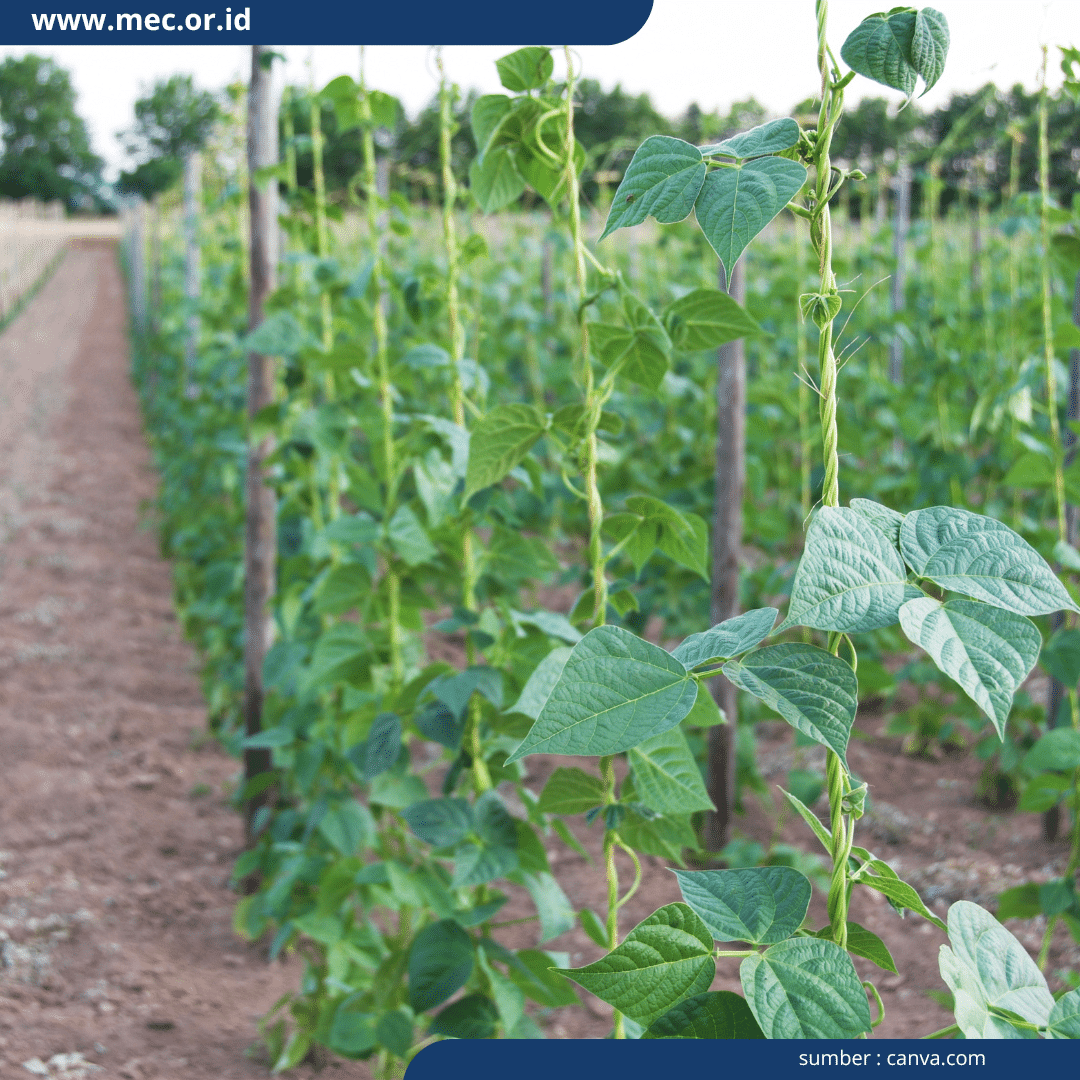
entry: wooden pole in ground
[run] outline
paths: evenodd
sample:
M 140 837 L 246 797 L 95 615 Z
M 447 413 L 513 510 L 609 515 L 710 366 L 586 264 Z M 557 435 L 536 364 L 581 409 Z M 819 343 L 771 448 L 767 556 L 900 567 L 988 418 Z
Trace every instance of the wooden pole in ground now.
M 183 194 L 185 257 L 184 292 L 189 310 L 187 315 L 183 365 L 184 393 L 189 397 L 197 396 L 198 389 L 195 377 L 201 322 L 198 311 L 201 289 L 201 254 L 199 242 L 199 227 L 201 196 L 201 156 L 197 150 L 189 150 L 183 158 Z
M 249 438 L 246 485 L 245 578 L 245 680 L 243 710 L 246 735 L 255 735 L 261 730 L 263 699 L 262 665 L 273 638 L 273 621 L 267 607 L 276 581 L 276 509 L 274 493 L 265 481 L 264 462 L 274 445 L 269 435 L 256 445 Z M 267 299 L 275 287 L 278 231 L 277 210 L 277 181 L 269 178 L 260 188 L 253 179 L 260 169 L 278 164 L 277 114 L 273 107 L 270 63 L 272 56 L 267 46 L 253 46 L 248 116 L 248 155 L 250 231 L 249 329 L 254 329 L 262 323 Z M 248 418 L 272 402 L 274 387 L 274 358 L 258 353 L 248 354 Z M 245 784 L 272 768 L 269 749 L 244 750 Z M 262 822 L 255 819 L 260 809 L 270 804 L 270 792 L 266 790 L 246 800 L 245 813 L 247 842 L 252 842 Z
M 910 218 L 911 169 L 905 164 L 900 165 L 895 180 L 894 259 L 895 267 L 891 285 L 891 303 L 894 320 L 905 310 L 906 249 Z M 904 345 L 902 337 L 894 324 L 889 357 L 889 379 L 895 385 L 901 385 L 903 378 Z
M 718 407 L 712 571 L 711 621 L 712 625 L 739 614 L 739 578 L 745 480 L 745 419 L 746 385 L 745 350 L 742 338 L 719 347 L 717 397 Z M 728 721 L 709 729 L 707 777 L 708 792 L 717 810 L 706 815 L 704 840 L 707 849 L 717 853 L 729 842 L 734 821 L 736 781 L 737 690 L 722 674 L 710 681 L 710 689 Z M 745 255 L 732 269 L 729 293 L 739 304 L 745 302 Z

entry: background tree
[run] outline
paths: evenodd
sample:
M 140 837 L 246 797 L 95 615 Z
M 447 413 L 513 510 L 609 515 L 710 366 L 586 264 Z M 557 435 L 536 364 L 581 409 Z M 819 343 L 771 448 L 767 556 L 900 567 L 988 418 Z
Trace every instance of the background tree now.
M 102 199 L 102 160 L 92 152 L 86 124 L 76 111 L 76 95 L 69 73 L 47 58 L 30 54 L 17 58 L 9 57 L 0 64 L 0 130 L 4 150 L 0 158 L 0 196 L 11 198 L 35 197 L 44 201 L 62 200 L 69 210 L 100 207 Z
M 156 82 L 148 95 L 137 100 L 134 107 L 135 123 L 131 130 L 118 135 L 128 152 L 138 163 L 134 170 L 122 172 L 115 187 L 121 194 L 137 194 L 147 199 L 171 186 L 180 176 L 184 155 L 202 148 L 220 114 L 219 102 L 212 93 L 197 89 L 191 75 L 175 75 L 167 79 Z

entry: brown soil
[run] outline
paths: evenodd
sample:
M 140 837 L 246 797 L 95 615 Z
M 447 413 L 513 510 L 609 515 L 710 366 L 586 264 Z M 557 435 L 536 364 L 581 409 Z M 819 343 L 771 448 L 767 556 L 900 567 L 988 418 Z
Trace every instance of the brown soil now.
M 22 1063 L 53 1060 L 48 1076 L 201 1080 L 267 1076 L 266 1065 L 246 1057 L 260 1014 L 300 980 L 296 958 L 267 965 L 264 946 L 246 945 L 232 934 L 229 872 L 241 840 L 240 822 L 226 801 L 238 767 L 207 738 L 193 652 L 181 639 L 172 611 L 170 574 L 139 514 L 155 483 L 128 374 L 122 287 L 111 244 L 75 243 L 56 274 L 0 340 L 0 373 L 9 392 L 0 407 L 0 621 L 0 1075 L 29 1076 Z M 883 718 L 870 713 L 849 753 L 853 770 L 869 782 L 875 810 L 860 825 L 859 838 L 921 889 L 941 915 L 955 898 L 990 902 L 1003 887 L 1060 873 L 1067 845 L 1043 842 L 1035 815 L 986 813 L 972 803 L 979 763 L 968 755 L 931 762 L 904 757 L 898 741 L 880 735 Z M 925 994 L 943 988 L 936 969 L 941 933 L 912 915 L 901 921 L 877 894 L 857 892 L 851 916 L 880 935 L 891 948 L 901 974 L 892 977 L 859 962 L 880 989 L 888 1011 L 879 1036 L 911 1037 L 948 1024 L 951 1018 Z M 604 908 L 605 886 L 598 861 L 600 828 L 575 829 L 593 855 L 592 866 L 552 838 L 552 867 L 576 907 Z M 552 1038 L 597 1038 L 607 1031 L 611 1008 L 586 995 L 586 1007 L 538 1013 Z M 674 878 L 658 859 L 646 858 L 643 886 L 622 911 L 623 932 L 663 904 L 679 898 Z M 770 783 L 782 782 L 794 759 L 790 732 L 781 723 L 761 725 L 760 763 Z M 573 965 L 588 963 L 601 953 L 578 929 L 544 946 L 567 952 Z M 774 819 L 751 797 L 742 832 L 768 844 Z M 1080 967 L 1080 951 L 1060 931 L 1049 968 Z M 538 792 L 554 766 L 580 760 L 529 758 L 529 785 Z M 811 849 L 803 823 L 788 820 L 778 838 Z M 738 989 L 737 961 L 722 961 L 715 988 Z M 362 1063 L 328 1062 L 330 1076 L 368 1077 Z M 1035 951 L 1043 928 L 1035 921 L 1010 927 Z M 533 944 L 528 924 L 499 932 L 510 946 Z M 528 914 L 525 899 L 516 895 L 503 917 Z M 812 913 L 824 925 L 824 899 L 816 893 Z

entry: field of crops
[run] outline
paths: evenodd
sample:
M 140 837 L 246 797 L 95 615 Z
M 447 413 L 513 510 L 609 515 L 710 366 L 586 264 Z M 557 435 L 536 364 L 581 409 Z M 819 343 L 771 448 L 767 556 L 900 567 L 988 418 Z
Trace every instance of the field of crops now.
M 882 1021 L 881 983 L 936 959 L 913 923 L 947 930 L 938 1000 L 907 1003 L 919 1033 L 944 1038 L 1080 1038 L 1080 907 L 1079 522 L 1080 205 L 1017 187 L 993 205 L 977 191 L 942 211 L 939 172 L 920 176 L 921 213 L 910 215 L 910 177 L 887 189 L 828 157 L 848 78 L 822 48 L 823 97 L 814 116 L 775 120 L 701 148 L 665 135 L 646 140 L 616 178 L 583 200 L 573 54 L 530 47 L 498 62 L 505 93 L 474 101 L 468 187 L 455 178 L 451 150 L 458 90 L 445 77 L 440 90 L 440 167 L 410 201 L 391 182 L 395 100 L 343 76 L 312 97 L 309 135 L 260 114 L 271 57 L 254 57 L 248 160 L 238 157 L 239 113 L 205 153 L 197 211 L 175 192 L 127 212 L 136 382 L 162 482 L 156 508 L 184 630 L 198 648 L 213 732 L 244 764 L 236 801 L 250 842 L 235 868 L 238 934 L 305 958 L 303 981 L 261 1023 L 268 1059 L 283 1070 L 324 1049 L 393 1075 L 432 1039 L 542 1038 L 548 1018 L 585 998 L 617 1038 L 859 1038 Z M 935 907 L 890 866 L 885 811 L 857 764 L 873 744 L 881 774 L 915 763 L 977 816 L 1032 823 L 1040 869 L 996 894 Z M 929 10 L 909 19 L 929 45 L 884 72 L 861 40 L 902 15 L 869 18 L 843 47 L 845 68 L 907 90 L 940 74 L 948 38 Z M 327 198 L 318 117 L 360 134 L 361 165 L 343 192 Z M 897 956 L 848 910 L 869 893 L 907 919 Z M 594 907 L 571 902 L 566 858 L 593 882 Z M 297 184 L 297 148 L 312 155 L 312 187 Z M 658 910 L 629 919 L 646 896 Z

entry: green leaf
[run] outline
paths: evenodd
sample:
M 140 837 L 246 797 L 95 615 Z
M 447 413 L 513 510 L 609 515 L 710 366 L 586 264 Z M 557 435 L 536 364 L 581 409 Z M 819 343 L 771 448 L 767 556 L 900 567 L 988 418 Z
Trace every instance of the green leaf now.
M 354 800 L 345 800 L 327 810 L 319 822 L 318 830 L 331 845 L 342 855 L 351 856 L 374 842 L 376 831 L 374 819 L 366 807 Z
M 831 852 L 831 833 L 805 804 L 794 795 L 784 789 L 780 789 L 791 806 L 797 811 L 819 840 L 826 851 Z
M 888 537 L 894 546 L 899 550 L 900 540 L 900 529 L 904 519 L 904 515 L 872 500 L 856 498 L 850 500 L 850 509 L 871 521 Z
M 1080 990 L 1073 989 L 1055 1002 L 1049 1018 L 1050 1037 L 1057 1039 L 1080 1039 Z
M 405 808 L 399 812 L 412 832 L 420 839 L 436 848 L 452 847 L 461 841 L 473 826 L 473 814 L 466 800 L 459 798 L 425 799 Z
M 512 109 L 511 99 L 503 94 L 480 96 L 471 109 L 471 126 L 478 153 L 478 158 L 483 158 L 489 149 L 495 136 Z
M 487 979 L 490 992 L 505 1030 L 509 1032 L 521 1019 L 524 1014 L 525 996 L 521 989 L 513 983 L 511 979 L 504 975 L 489 961 L 487 952 L 482 943 L 477 953 L 477 960 Z
M 765 647 L 748 655 L 741 661 L 729 661 L 722 670 L 732 683 L 759 698 L 803 734 L 836 752 L 846 767 L 846 748 L 857 708 L 858 688 L 855 674 L 847 663 L 816 647 L 799 643 L 791 643 Z
M 519 863 L 517 852 L 512 848 L 499 845 L 481 844 L 466 842 L 456 849 L 454 861 L 454 869 L 451 886 L 457 888 L 478 886 L 507 875 L 517 870 Z
M 542 610 L 538 610 L 527 614 L 511 610 L 511 618 L 516 626 L 534 626 L 550 636 L 560 639 L 572 645 L 581 640 L 583 634 L 572 625 L 566 615 L 561 613 Z
M 604 802 L 604 785 L 600 779 L 574 767 L 559 767 L 553 771 L 540 795 L 538 806 L 542 812 L 569 815 L 582 814 Z
M 728 660 L 754 647 L 771 633 L 778 613 L 776 608 L 767 607 L 749 611 L 717 624 L 706 631 L 691 635 L 672 651 L 672 655 L 690 670 L 718 660 Z
M 650 738 L 628 751 L 628 762 L 634 777 L 635 788 L 641 801 L 651 809 L 661 814 L 693 813 L 697 811 L 715 809 L 706 791 L 700 771 L 684 735 L 678 726 Z
M 729 276 L 738 258 L 748 245 L 800 190 L 806 180 L 807 170 L 802 164 L 785 158 L 764 157 L 710 172 L 705 178 L 695 204 L 698 223 Z
M 1035 616 L 1065 609 L 1080 612 L 1045 560 L 1014 531 L 994 519 L 956 508 L 938 506 L 908 513 L 901 529 L 901 548 L 908 565 L 919 575 L 930 579 L 943 588 L 973 597 L 1021 615 Z
M 898 909 L 906 908 L 913 911 L 942 930 L 947 926 L 928 909 L 914 887 L 900 879 L 894 870 L 881 860 L 871 859 L 867 865 L 872 872 L 861 873 L 856 882 L 883 894 Z
M 545 431 L 545 419 L 535 407 L 525 404 L 498 405 L 483 416 L 471 432 L 468 465 L 463 501 L 467 501 L 477 492 L 503 479 L 521 462 Z
M 665 555 L 708 580 L 709 570 L 708 527 L 704 520 L 696 514 L 679 511 L 660 500 L 649 496 L 635 496 L 625 500 L 628 510 L 644 518 L 644 526 L 656 526 L 656 545 Z
M 948 915 L 949 946 L 941 946 L 939 964 L 942 977 L 954 994 L 956 1022 L 966 1038 L 1022 1038 L 1005 1020 L 990 1015 L 991 1006 L 1009 1010 L 1030 1023 L 1046 1025 L 1055 1003 L 1042 974 L 1023 946 L 988 912 L 974 903 L 959 900 L 950 907 Z
M 324 684 L 346 677 L 356 671 L 364 659 L 369 657 L 370 645 L 364 632 L 356 623 L 339 621 L 317 639 L 308 667 L 303 675 L 302 689 L 306 692 Z
M 847 949 L 849 953 L 870 960 L 884 970 L 897 974 L 897 968 L 888 948 L 877 935 L 854 922 L 848 921 Z M 832 926 L 826 926 L 813 936 L 827 940 L 832 940 Z
M 517 701 L 508 711 L 527 716 L 535 721 L 538 717 L 560 677 L 566 663 L 572 652 L 571 647 L 560 647 L 551 651 L 537 666 L 527 681 Z
M 559 969 L 561 973 L 639 1023 L 648 1025 L 686 997 L 702 993 L 711 985 L 715 972 L 712 937 L 701 919 L 686 904 L 674 903 L 662 907 L 633 929 L 616 949 L 593 964 L 578 969 Z
M 911 63 L 917 73 L 923 78 L 924 86 L 923 96 L 935 85 L 943 71 L 950 43 L 950 34 L 946 18 L 943 14 L 933 8 L 924 8 L 917 13 L 911 49 Z
M 916 12 L 908 7 L 889 13 L 878 13 L 865 19 L 848 36 L 841 49 L 841 57 L 852 70 L 879 83 L 901 91 L 910 97 L 916 85 L 917 74 L 911 61 L 912 45 L 915 32 Z
M 606 926 L 596 913 L 591 908 L 584 908 L 579 913 L 579 920 L 582 928 L 590 939 L 601 948 L 607 949 L 609 945 Z
M 495 61 L 501 84 L 515 94 L 542 87 L 552 76 L 554 66 L 550 48 L 542 47 L 524 47 Z
M 651 1024 L 641 1038 L 650 1039 L 690 1038 L 695 1039 L 764 1039 L 765 1037 L 744 998 L 728 990 L 699 994 L 681 1002 Z
M 1080 766 L 1080 732 L 1069 728 L 1058 728 L 1044 733 L 1026 754 L 1022 762 L 1023 768 L 1030 770 L 1052 770 L 1064 772 L 1070 772 Z
M 547 1008 L 556 1008 L 569 1005 L 579 1005 L 580 1001 L 573 987 L 554 967 L 555 962 L 549 954 L 539 950 L 525 949 L 513 955 L 515 962 L 509 966 L 510 978 L 530 999 Z
M 1018 807 L 1021 811 L 1033 813 L 1044 813 L 1072 791 L 1072 778 L 1068 774 L 1053 772 L 1046 772 L 1039 774 L 1030 780 L 1020 797 Z
M 474 159 L 469 169 L 469 187 L 484 214 L 496 213 L 515 202 L 523 194 L 526 185 L 517 168 L 513 150 L 505 146 L 493 146 L 483 157 Z
M 870 518 L 854 509 L 822 507 L 814 517 L 806 534 L 804 551 L 794 578 L 788 614 L 780 629 L 795 625 L 847 633 L 867 631 L 891 625 L 897 621 L 899 608 L 909 597 L 906 568 L 894 544 Z
M 692 708 L 697 691 L 696 682 L 687 675 L 684 666 L 660 648 L 619 627 L 603 626 L 592 629 L 574 648 L 538 719 L 521 745 L 507 758 L 508 763 L 537 752 L 597 757 L 626 750 L 652 736 L 675 727 Z
M 375 1032 L 379 1043 L 398 1057 L 405 1057 L 413 1043 L 414 1029 L 412 1019 L 402 1010 L 395 1010 L 381 1015 L 376 1023 Z
M 812 891 L 811 883 L 802 873 L 790 867 L 770 866 L 727 870 L 675 871 L 683 898 L 702 919 L 716 941 L 743 941 L 755 944 L 773 944 L 787 939 L 800 927 L 806 915 Z
M 638 225 L 651 215 L 660 223 L 673 223 L 685 219 L 693 208 L 705 179 L 706 165 L 699 150 L 687 142 L 666 136 L 654 136 L 645 140 L 635 153 L 615 194 L 600 241 L 619 228 Z
M 654 392 L 658 389 L 668 368 L 671 345 L 667 332 L 648 307 L 631 295 L 626 295 L 623 301 L 623 309 L 627 327 L 596 323 L 589 323 L 591 352 L 609 369 L 617 366 L 620 373 L 630 380 Z
M 1080 679 L 1080 629 L 1072 628 L 1063 628 L 1056 631 L 1043 648 L 1040 658 L 1040 663 L 1050 676 L 1068 688 L 1076 687 Z
M 762 334 L 762 327 L 727 293 L 717 288 L 697 288 L 669 304 L 662 313 L 662 319 L 673 344 L 678 348 L 688 352 L 714 348 L 737 339 Z
M 957 682 L 992 720 L 1000 738 L 1004 739 L 1005 725 L 1012 707 L 1015 692 L 1027 677 L 1037 661 L 1042 641 L 1038 628 L 1025 617 L 977 601 L 953 600 L 944 603 L 926 596 L 906 602 L 900 609 L 900 623 L 907 638 L 928 652 L 939 668 Z
M 432 543 L 413 509 L 407 505 L 401 505 L 387 526 L 387 537 L 391 546 L 400 558 L 410 567 L 415 567 L 433 560 L 438 557 L 438 551 Z
M 408 957 L 409 1003 L 415 1013 L 425 1012 L 441 1004 L 465 984 L 472 973 L 474 962 L 473 943 L 467 932 L 451 919 L 443 919 L 422 929 L 415 937 Z
M 400 756 L 402 747 L 402 731 L 400 718 L 395 713 L 385 712 L 376 716 L 369 731 L 366 743 L 362 773 L 365 780 L 370 781 L 393 766 Z
M 699 682 L 697 694 L 694 705 L 682 722 L 684 727 L 708 728 L 726 723 L 727 718 L 714 699 L 708 686 L 703 682 Z
M 740 159 L 746 159 L 780 153 L 795 146 L 801 134 L 799 125 L 793 118 L 779 118 L 765 123 L 721 142 L 700 147 L 702 154 L 707 156 L 723 155 Z
M 995 917 L 1002 922 L 1009 918 L 1031 918 L 1041 913 L 1038 897 L 1039 888 L 1036 883 L 1028 883 L 1003 891 L 998 897 L 998 906 Z
M 630 809 L 623 818 L 619 826 L 620 837 L 637 852 L 653 855 L 681 866 L 685 866 L 684 849 L 698 850 L 699 846 L 696 834 L 691 824 L 691 815 L 664 816 L 647 819 Z M 621 797 L 625 803 L 632 801 L 624 780 Z
M 1002 479 L 1003 484 L 1010 487 L 1039 490 L 1052 488 L 1055 482 L 1053 462 L 1043 453 L 1035 451 L 1027 451 L 1015 460 Z
M 872 1030 L 866 993 L 849 955 L 833 942 L 812 938 L 793 938 L 774 945 L 763 953 L 746 958 L 740 966 L 740 978 L 747 1001 L 766 1038 L 779 1039 L 814 1038 L 850 1039 Z
M 460 1039 L 490 1039 L 495 1037 L 497 1031 L 498 1011 L 493 1001 L 483 994 L 472 994 L 455 1001 L 439 1012 L 432 1020 L 428 1029 L 429 1033 Z
M 512 880 L 520 880 L 529 893 L 539 917 L 541 932 L 538 942 L 542 943 L 557 937 L 573 928 L 575 920 L 574 909 L 562 888 L 551 873 L 545 871 L 539 872 L 519 871 Z

